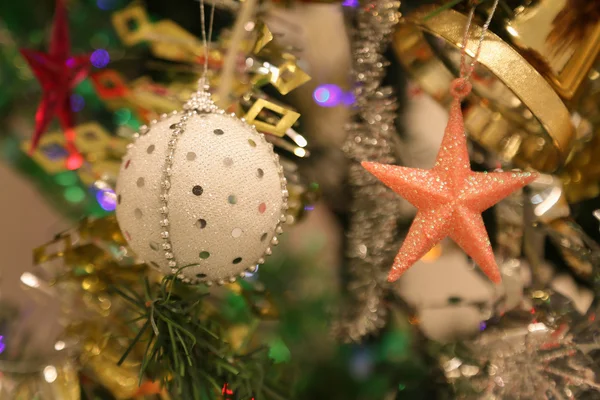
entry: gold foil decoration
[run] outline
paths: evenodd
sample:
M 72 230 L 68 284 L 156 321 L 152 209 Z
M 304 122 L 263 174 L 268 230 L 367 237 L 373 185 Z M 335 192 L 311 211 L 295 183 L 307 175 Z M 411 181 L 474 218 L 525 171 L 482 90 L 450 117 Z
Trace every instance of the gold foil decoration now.
M 128 140 L 110 135 L 101 125 L 95 122 L 80 124 L 74 128 L 75 134 L 75 145 L 87 163 L 76 171 L 84 184 L 89 185 L 106 174 L 107 170 L 118 171 L 121 156 L 125 151 Z M 67 170 L 65 160 L 68 154 L 64 134 L 54 131 L 42 136 L 38 147 L 31 157 L 46 173 L 53 175 Z M 21 142 L 20 148 L 25 152 L 29 150 L 30 140 Z M 109 168 L 108 164 L 113 164 Z
M 131 46 L 146 41 L 150 43 L 151 50 L 156 57 L 177 61 L 197 62 L 199 57 L 203 55 L 204 48 L 201 41 L 193 35 L 171 20 L 162 20 L 155 22 L 151 22 L 144 7 L 138 4 L 135 4 L 112 14 L 112 18 L 114 27 L 122 41 L 127 45 Z
M 95 315 L 87 314 L 86 317 L 108 317 L 121 299 L 112 297 L 107 291 L 110 285 L 127 285 L 133 287 L 139 285 L 140 277 L 150 272 L 145 264 L 137 263 L 126 247 L 114 215 L 98 219 L 86 218 L 76 227 L 60 234 L 47 244 L 34 249 L 34 264 L 37 268 L 38 279 L 41 279 L 56 287 L 64 300 L 76 302 L 86 310 L 72 309 L 77 313 L 94 311 Z
M 309 75 L 304 72 L 297 64 L 297 59 L 292 55 L 288 53 L 283 53 L 276 61 L 270 60 L 273 63 L 265 62 L 257 69 L 260 71 L 264 70 L 264 73 L 257 73 L 252 79 L 252 85 L 259 87 L 268 83 L 272 84 L 281 94 L 285 95 L 299 86 L 307 82 L 311 79 Z
M 251 83 L 255 86 L 262 86 L 268 83 L 272 84 L 281 94 L 285 95 L 311 79 L 298 65 L 298 60 L 293 54 L 286 52 L 277 45 L 273 39 L 273 35 L 265 24 L 259 24 L 255 29 L 257 32 L 257 36 L 251 52 L 254 56 L 252 68 L 254 73 Z
M 250 108 L 244 117 L 249 124 L 255 125 L 258 130 L 265 133 L 269 133 L 281 137 L 285 135 L 287 130 L 293 126 L 300 116 L 300 114 L 273 102 L 259 97 L 254 104 Z M 264 122 L 256 118 L 265 110 L 270 110 L 280 115 L 280 119 L 276 123 Z
M 256 39 L 251 51 L 255 54 L 258 54 L 266 46 L 273 41 L 274 38 L 272 33 L 266 24 L 262 23 L 255 26 L 256 35 Z
M 141 363 L 135 354 L 131 354 L 121 365 L 117 365 L 120 358 L 127 348 L 115 337 L 107 335 L 100 330 L 96 330 L 83 328 L 83 331 L 85 339 L 81 358 L 85 371 L 92 376 L 115 396 L 116 399 L 121 400 L 132 398 L 139 391 L 139 371 Z
M 576 138 L 576 128 L 571 124 L 571 112 L 557 91 L 557 86 L 542 76 L 538 67 L 549 53 L 541 52 L 547 45 L 544 39 L 551 29 L 549 13 L 565 2 L 558 0 L 550 0 L 542 2 L 523 2 L 522 6 L 494 32 L 485 33 L 478 66 L 473 77 L 473 93 L 467 100 L 465 115 L 465 125 L 469 135 L 488 149 L 497 153 L 507 161 L 511 161 L 522 167 L 532 167 L 541 171 L 551 172 L 563 165 L 569 154 Z M 449 105 L 449 84 L 458 72 L 463 31 L 467 17 L 451 8 L 435 14 L 436 6 L 423 6 L 403 17 L 395 37 L 394 46 L 399 59 L 424 89 L 442 103 Z M 562 59 L 549 62 L 550 69 L 572 64 L 580 73 L 587 69 L 588 58 L 584 64 L 580 56 L 572 57 L 573 54 L 564 54 Z M 473 56 L 482 27 L 472 26 L 466 54 Z M 561 81 L 573 87 L 573 80 Z
M 43 364 L 39 363 L 30 365 L 26 362 L 14 362 L 0 361 L 0 398 L 9 400 L 52 400 L 56 399 L 67 400 L 80 400 L 80 386 L 78 370 L 74 362 L 69 360 L 64 360 L 59 363 L 53 363 Z M 13 371 L 13 369 L 18 369 L 18 371 Z

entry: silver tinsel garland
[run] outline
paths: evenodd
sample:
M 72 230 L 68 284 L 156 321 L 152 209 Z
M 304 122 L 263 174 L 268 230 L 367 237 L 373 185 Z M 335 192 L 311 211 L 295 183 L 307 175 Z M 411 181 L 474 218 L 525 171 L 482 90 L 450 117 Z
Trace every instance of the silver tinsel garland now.
M 374 0 L 361 3 L 356 12 L 356 20 L 351 32 L 355 105 L 354 121 L 346 126 L 348 136 L 343 149 L 350 161 L 348 181 L 352 196 L 345 254 L 345 269 L 349 299 L 336 332 L 342 340 L 355 342 L 385 326 L 387 311 L 382 301 L 388 287 L 386 276 L 398 247 L 397 232 L 397 217 L 400 211 L 400 198 L 359 165 L 361 161 L 373 161 L 390 164 L 395 164 L 394 138 L 396 131 L 394 123 L 398 106 L 391 87 L 381 87 L 387 63 L 382 53 L 390 42 L 394 28 L 399 19 L 399 1 Z
M 521 307 L 503 315 L 495 321 L 488 321 L 490 326 L 474 339 L 445 346 L 439 354 L 439 360 L 448 381 L 455 389 L 454 398 L 465 400 L 538 399 L 563 400 L 580 398 L 591 399 L 600 398 L 600 370 L 597 360 L 597 352 L 600 348 L 597 338 L 598 326 L 598 306 L 594 305 L 585 315 L 579 314 L 568 299 L 550 290 L 533 290 L 526 293 L 524 302 Z

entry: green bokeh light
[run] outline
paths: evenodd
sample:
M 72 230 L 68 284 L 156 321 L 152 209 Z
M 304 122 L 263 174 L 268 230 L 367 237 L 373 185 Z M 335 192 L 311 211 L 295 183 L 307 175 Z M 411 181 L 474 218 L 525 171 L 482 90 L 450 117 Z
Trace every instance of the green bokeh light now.
M 397 360 L 406 358 L 409 354 L 409 339 L 406 333 L 402 331 L 394 331 L 386 334 L 382 339 L 380 350 L 380 356 L 382 359 L 393 360 Z
M 116 110 L 114 115 L 115 123 L 119 125 L 123 125 L 128 123 L 132 116 L 130 109 L 122 108 L 118 110 Z
M 73 185 L 78 182 L 78 177 L 76 173 L 73 171 L 66 171 L 58 174 L 54 176 L 55 181 L 59 184 L 63 186 L 69 186 Z
M 85 199 L 86 195 L 85 191 L 80 187 L 76 186 L 71 186 L 66 188 L 64 192 L 64 196 L 66 200 L 72 203 L 79 203 Z

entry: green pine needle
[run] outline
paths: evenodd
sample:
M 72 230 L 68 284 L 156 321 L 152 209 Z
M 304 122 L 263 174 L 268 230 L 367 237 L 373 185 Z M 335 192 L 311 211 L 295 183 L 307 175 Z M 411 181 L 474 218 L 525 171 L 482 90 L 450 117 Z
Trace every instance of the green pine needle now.
M 159 284 L 151 284 L 146 278 L 143 287 L 143 297 L 124 288 L 113 288 L 115 293 L 123 297 L 127 302 L 140 316 L 135 323 L 139 330 L 119 361 L 119 365 L 146 339 L 140 371 L 140 383 L 145 376 L 159 380 L 175 398 L 186 400 L 220 399 L 222 388 L 227 385 L 228 390 L 233 390 L 237 399 L 281 399 L 285 398 L 268 385 L 265 372 L 274 364 L 268 357 L 266 348 L 244 355 L 236 354 L 226 341 L 223 334 L 229 327 L 226 322 L 213 318 L 203 318 L 202 313 L 206 303 L 206 290 L 183 284 L 173 277 L 176 275 L 165 277 Z

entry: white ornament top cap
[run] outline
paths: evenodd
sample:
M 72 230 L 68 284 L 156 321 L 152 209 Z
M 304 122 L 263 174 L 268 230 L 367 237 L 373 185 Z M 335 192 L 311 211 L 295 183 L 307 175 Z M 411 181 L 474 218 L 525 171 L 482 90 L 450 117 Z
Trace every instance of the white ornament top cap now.
M 212 113 L 216 112 L 220 110 L 216 105 L 212 99 L 209 90 L 208 80 L 204 77 L 201 77 L 198 82 L 198 90 L 191 95 L 189 100 L 183 105 L 184 110 L 194 110 L 200 113 Z

